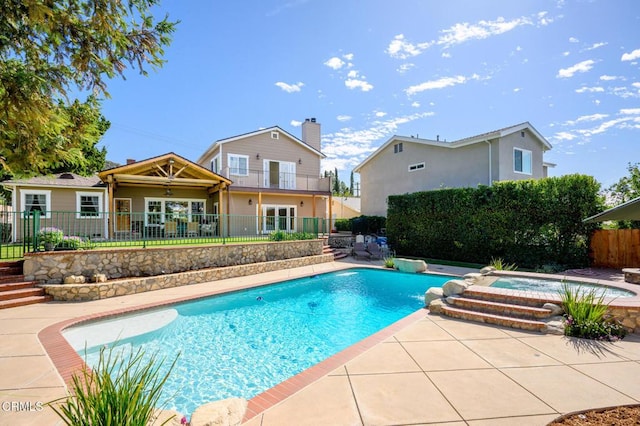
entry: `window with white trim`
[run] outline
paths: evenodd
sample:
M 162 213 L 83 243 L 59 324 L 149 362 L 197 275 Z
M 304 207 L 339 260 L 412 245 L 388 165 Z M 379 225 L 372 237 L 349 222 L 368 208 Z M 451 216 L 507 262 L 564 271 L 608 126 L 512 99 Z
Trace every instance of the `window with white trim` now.
M 415 164 L 413 164 L 408 166 L 408 171 L 411 172 L 424 169 L 425 167 L 425 163 L 423 162 Z
M 103 194 L 94 192 L 76 192 L 76 218 L 102 218 L 101 207 L 103 204 Z
M 403 144 L 401 141 L 400 143 L 394 144 L 394 153 L 398 153 L 403 151 Z
M 145 198 L 145 213 L 146 225 L 160 225 L 168 221 L 177 221 L 182 222 L 199 221 L 206 210 L 206 201 L 202 199 L 149 198 Z
M 527 174 L 532 175 L 532 153 L 531 151 L 518 148 L 514 148 L 514 172 L 519 173 Z
M 272 131 L 271 134 L 271 139 L 279 139 L 279 132 L 275 131 Z
M 244 155 L 232 154 L 228 154 L 228 162 L 230 173 L 231 175 L 244 176 L 248 176 L 248 156 Z
M 21 190 L 21 205 L 23 210 L 31 213 L 38 210 L 41 214 L 41 217 L 46 218 L 51 218 L 51 190 Z
M 221 156 L 217 155 L 211 160 L 211 171 L 215 173 L 219 174 L 220 170 L 220 157 Z

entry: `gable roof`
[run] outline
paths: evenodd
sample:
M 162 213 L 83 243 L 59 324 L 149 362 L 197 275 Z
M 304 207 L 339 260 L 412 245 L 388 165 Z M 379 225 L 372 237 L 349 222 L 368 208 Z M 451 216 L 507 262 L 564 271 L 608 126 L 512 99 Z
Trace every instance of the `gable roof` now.
M 640 197 L 638 197 L 612 208 L 583 220 L 583 222 L 590 223 L 607 221 L 612 220 L 629 220 L 640 221 Z
M 302 147 L 314 153 L 322 158 L 326 158 L 326 156 L 308 144 L 278 126 L 273 126 L 268 128 L 263 129 L 226 138 L 217 140 L 198 158 L 197 162 L 199 163 L 205 160 L 217 146 L 250 137 L 255 136 L 273 131 L 281 132 L 287 136 Z
M 213 187 L 221 184 L 230 185 L 232 181 L 174 153 L 170 152 L 162 155 L 137 162 L 104 170 L 98 173 L 99 178 L 105 182 L 112 182 L 119 185 L 137 185 L 144 184 L 152 186 L 173 186 L 196 187 Z
M 90 176 L 83 176 L 73 173 L 64 172 L 55 174 L 38 176 L 22 179 L 11 179 L 0 183 L 3 185 L 14 187 L 49 187 L 72 188 L 104 188 L 105 184 L 100 179 L 97 174 Z
M 541 144 L 544 150 L 550 150 L 552 146 L 529 122 L 524 122 L 519 124 L 488 132 L 465 138 L 450 142 L 436 140 L 422 139 L 415 137 L 410 137 L 394 135 L 358 165 L 353 171 L 358 173 L 362 166 L 363 166 L 377 155 L 388 146 L 395 142 L 406 142 L 452 149 L 484 142 L 491 139 L 501 138 L 523 130 L 528 129 Z

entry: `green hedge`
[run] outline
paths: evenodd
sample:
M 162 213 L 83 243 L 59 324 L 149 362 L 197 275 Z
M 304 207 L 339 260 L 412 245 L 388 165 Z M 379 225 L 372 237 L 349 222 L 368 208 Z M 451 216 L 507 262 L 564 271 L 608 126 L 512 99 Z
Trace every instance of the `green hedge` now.
M 362 215 L 358 217 L 347 219 L 337 219 L 334 225 L 337 231 L 350 231 L 355 234 L 378 234 L 382 229 L 386 227 L 386 218 L 382 216 L 368 216 Z
M 388 197 L 387 233 L 389 242 L 399 254 L 487 264 L 493 256 L 526 268 L 559 269 L 569 267 L 580 267 L 588 265 L 589 236 L 599 225 L 582 223 L 583 219 L 603 210 L 603 201 L 599 194 L 600 185 L 593 177 L 581 175 L 569 175 L 563 177 L 516 181 L 499 182 L 490 187 L 448 189 Z

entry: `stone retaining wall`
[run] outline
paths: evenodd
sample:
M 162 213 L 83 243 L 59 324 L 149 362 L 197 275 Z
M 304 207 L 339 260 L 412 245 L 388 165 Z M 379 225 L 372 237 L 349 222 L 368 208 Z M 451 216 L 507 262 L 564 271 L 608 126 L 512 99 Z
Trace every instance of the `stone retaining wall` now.
M 87 283 L 94 274 L 105 274 L 108 280 L 129 277 L 149 277 L 210 268 L 253 264 L 257 263 L 322 255 L 323 241 L 318 239 L 280 242 L 267 242 L 263 243 L 165 247 L 157 248 L 129 248 L 106 250 L 47 252 L 26 254 L 23 269 L 26 281 L 36 281 L 42 284 L 58 284 L 63 282 L 65 277 L 72 275 L 85 276 Z
M 640 334 L 640 306 L 634 307 L 626 306 L 622 307 L 614 306 L 609 306 L 607 310 L 609 314 L 619 321 L 622 325 L 636 333 Z
M 95 300 L 168 288 L 200 283 L 285 269 L 333 261 L 333 253 L 280 260 L 207 269 L 149 277 L 121 279 L 103 283 L 52 285 L 42 285 L 46 293 L 53 296 L 56 301 L 82 301 Z

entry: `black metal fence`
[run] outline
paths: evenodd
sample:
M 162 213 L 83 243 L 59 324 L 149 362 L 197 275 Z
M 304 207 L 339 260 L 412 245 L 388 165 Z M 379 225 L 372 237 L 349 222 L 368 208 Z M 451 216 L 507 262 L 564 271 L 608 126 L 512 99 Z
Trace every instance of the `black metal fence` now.
M 319 217 L 262 216 L 195 214 L 183 215 L 166 213 L 106 212 L 33 211 L 29 212 L 0 212 L 0 259 L 20 259 L 25 253 L 46 250 L 94 249 L 124 247 L 139 247 L 204 244 L 222 244 L 238 242 L 315 238 L 329 233 L 329 221 Z

